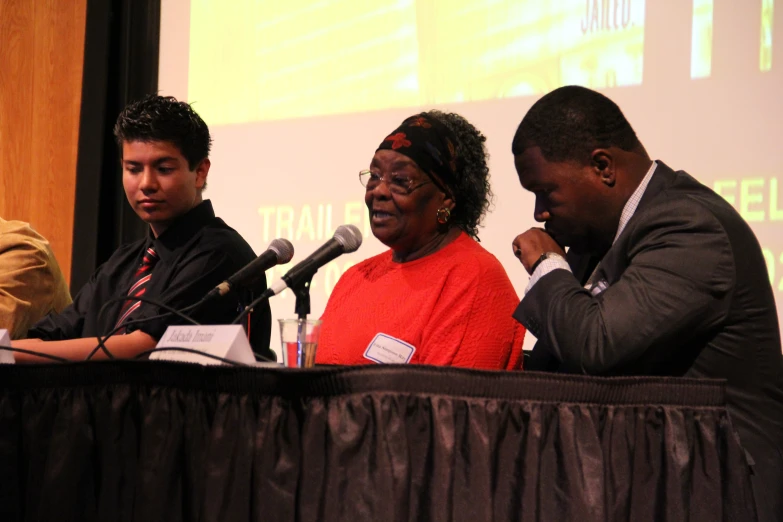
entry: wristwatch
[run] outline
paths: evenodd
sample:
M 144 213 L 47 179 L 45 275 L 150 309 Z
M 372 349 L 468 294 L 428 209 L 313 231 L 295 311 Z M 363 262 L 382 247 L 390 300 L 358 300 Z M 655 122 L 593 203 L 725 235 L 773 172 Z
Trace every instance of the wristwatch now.
M 536 269 L 544 260 L 555 257 L 563 257 L 558 253 L 549 251 L 541 254 L 537 261 L 533 264 L 531 268 L 530 273 L 532 275 Z

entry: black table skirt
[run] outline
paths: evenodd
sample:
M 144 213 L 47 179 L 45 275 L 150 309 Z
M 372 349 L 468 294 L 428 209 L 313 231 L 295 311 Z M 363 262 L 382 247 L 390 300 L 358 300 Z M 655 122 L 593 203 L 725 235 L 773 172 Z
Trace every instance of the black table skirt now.
M 747 464 L 725 407 L 725 390 L 720 382 L 683 379 L 566 377 L 528 372 L 485 372 L 427 367 L 322 368 L 311 370 L 259 369 L 125 361 L 30 367 L 0 366 L 0 520 L 205 521 L 505 521 L 747 521 L 755 519 Z

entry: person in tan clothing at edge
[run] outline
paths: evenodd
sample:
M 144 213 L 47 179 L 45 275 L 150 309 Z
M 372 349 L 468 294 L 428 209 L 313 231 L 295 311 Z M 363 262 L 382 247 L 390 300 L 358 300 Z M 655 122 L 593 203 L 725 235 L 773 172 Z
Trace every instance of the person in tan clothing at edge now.
M 68 285 L 51 250 L 49 242 L 23 221 L 7 221 L 0 218 L 0 329 L 7 329 L 11 339 L 23 339 L 32 325 L 52 311 L 59 312 L 72 302 Z

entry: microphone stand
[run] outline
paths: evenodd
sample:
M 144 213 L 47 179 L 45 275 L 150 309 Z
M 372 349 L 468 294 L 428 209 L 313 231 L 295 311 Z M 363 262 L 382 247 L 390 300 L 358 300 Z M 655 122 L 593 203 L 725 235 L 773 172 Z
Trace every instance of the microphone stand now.
M 310 286 L 314 274 L 313 274 L 291 289 L 296 297 L 295 312 L 298 318 L 297 341 L 297 368 L 304 368 L 306 360 L 307 321 L 307 317 L 311 310 L 310 303 Z

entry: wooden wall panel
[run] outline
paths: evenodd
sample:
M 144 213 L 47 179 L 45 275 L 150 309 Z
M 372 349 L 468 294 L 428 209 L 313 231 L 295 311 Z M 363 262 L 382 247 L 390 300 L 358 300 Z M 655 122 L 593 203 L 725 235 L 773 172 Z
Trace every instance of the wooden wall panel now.
M 66 279 L 70 277 L 76 174 L 86 12 L 86 0 L 0 0 L 0 218 L 27 221 L 50 241 Z

